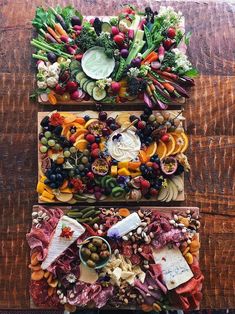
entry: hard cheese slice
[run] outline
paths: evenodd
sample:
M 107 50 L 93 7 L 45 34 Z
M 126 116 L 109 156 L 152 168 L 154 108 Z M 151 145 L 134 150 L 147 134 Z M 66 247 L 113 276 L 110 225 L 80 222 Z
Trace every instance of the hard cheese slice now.
M 43 269 L 47 269 L 65 250 L 75 241 L 85 232 L 85 228 L 75 220 L 66 216 L 62 216 L 58 223 L 55 231 L 53 235 L 49 244 L 48 252 L 47 256 L 43 262 L 42 261 L 41 268 Z M 62 226 L 70 227 L 72 231 L 74 231 L 71 237 L 70 238 L 62 237 L 60 236 L 62 231 Z
M 156 264 L 160 264 L 162 269 L 163 277 L 164 280 L 168 289 L 169 290 L 173 289 L 189 280 L 193 277 L 193 274 L 190 268 L 182 254 L 178 248 L 170 247 L 166 246 L 166 247 L 157 250 L 153 250 L 153 254 L 154 260 Z

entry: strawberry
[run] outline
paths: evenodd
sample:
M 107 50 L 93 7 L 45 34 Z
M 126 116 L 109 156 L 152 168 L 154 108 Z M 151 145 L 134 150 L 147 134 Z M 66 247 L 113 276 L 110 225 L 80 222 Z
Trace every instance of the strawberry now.
M 97 143 L 93 143 L 91 146 L 91 150 L 93 150 L 99 148 L 99 145 Z
M 172 39 L 174 39 L 176 35 L 176 31 L 175 28 L 170 27 L 167 32 L 167 36 Z
M 142 191 L 143 190 L 145 190 L 149 188 L 150 186 L 150 182 L 147 180 L 144 179 L 140 181 Z
M 92 134 L 87 134 L 86 136 L 86 140 L 90 143 L 94 143 L 95 141 L 95 136 Z
M 94 179 L 94 175 L 91 171 L 89 172 L 88 172 L 86 176 L 90 179 L 93 180 Z
M 99 148 L 97 148 L 91 151 L 91 156 L 94 158 L 98 158 L 99 156 L 100 151 Z

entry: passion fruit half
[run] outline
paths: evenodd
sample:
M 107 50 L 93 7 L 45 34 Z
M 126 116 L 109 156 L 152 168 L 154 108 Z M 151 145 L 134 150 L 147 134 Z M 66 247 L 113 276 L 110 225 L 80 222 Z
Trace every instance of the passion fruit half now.
M 171 156 L 164 158 L 161 160 L 160 166 L 162 171 L 167 175 L 171 175 L 175 173 L 178 167 L 178 163 L 176 159 L 177 158 L 175 158 Z

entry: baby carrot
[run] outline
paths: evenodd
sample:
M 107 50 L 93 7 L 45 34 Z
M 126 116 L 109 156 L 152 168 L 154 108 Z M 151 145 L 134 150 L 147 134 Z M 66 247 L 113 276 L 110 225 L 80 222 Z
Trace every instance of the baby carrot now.
M 59 23 L 55 23 L 54 26 L 56 32 L 58 32 L 62 37 L 63 35 L 68 37 L 68 34 L 66 32 Z

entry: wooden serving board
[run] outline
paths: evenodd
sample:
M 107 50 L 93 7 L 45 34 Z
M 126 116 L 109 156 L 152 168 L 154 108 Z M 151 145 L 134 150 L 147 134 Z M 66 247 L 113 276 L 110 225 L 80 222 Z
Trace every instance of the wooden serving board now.
M 69 113 L 80 115 L 81 113 L 84 117 L 84 115 L 88 115 L 92 118 L 97 118 L 98 114 L 97 112 L 89 110 L 85 111 L 73 111 Z M 111 197 L 107 197 L 107 198 L 97 203 L 110 203 L 111 202 L 116 203 L 127 202 L 126 198 L 120 199 L 115 199 Z M 40 123 L 43 118 L 51 112 L 38 112 L 38 136 L 40 132 Z M 38 148 L 38 181 L 39 180 L 42 173 L 41 168 L 40 156 L 40 152 Z M 138 203 L 143 202 L 153 202 L 158 204 L 162 204 L 163 203 L 155 199 L 145 200 L 147 199 L 142 198 L 142 199 L 138 201 Z M 119 111 L 121 112 L 115 111 L 106 111 L 108 115 L 108 117 L 112 117 L 114 118 L 119 114 L 123 112 Z M 184 189 L 182 192 L 178 194 L 176 201 L 184 201 L 185 197 L 184 193 Z M 142 114 L 142 111 L 130 111 L 130 113 L 139 116 Z M 185 119 L 182 115 L 178 117 L 183 121 L 184 127 L 186 127 Z M 177 115 L 179 111 L 175 110 L 171 110 L 170 112 L 175 114 L 176 115 Z M 46 202 L 41 201 L 39 197 L 38 198 L 38 202 L 39 204 L 43 204 Z M 184 173 L 183 172 L 180 176 L 184 182 Z M 62 204 L 64 203 L 57 201 L 55 201 L 51 203 Z M 128 202 L 135 203 L 137 202 L 133 200 L 128 200 Z M 77 203 L 86 203 L 86 201 L 77 201 Z M 39 135 L 38 137 L 38 146 L 39 148 Z M 157 113 L 159 111 L 153 111 L 153 113 Z M 96 199 L 94 203 L 96 203 Z
M 151 209 L 152 211 L 156 211 L 167 216 L 171 216 L 172 211 L 175 210 L 182 214 L 186 212 L 186 210 L 194 210 L 197 215 L 199 215 L 199 208 L 197 207 L 160 207 L 162 206 L 157 207 L 141 206 L 131 207 L 131 205 L 128 209 L 133 212 L 134 212 L 140 209 Z M 123 305 L 117 309 L 130 310 L 138 310 L 138 308 L 133 305 L 127 304 L 129 305 Z M 47 205 L 34 205 L 32 209 L 32 211 L 38 211 L 40 206 L 46 207 L 46 208 L 50 207 L 52 210 L 53 208 L 56 210 L 57 206 Z M 79 207 L 77 206 L 62 206 L 58 206 L 58 207 L 63 210 L 65 214 L 74 207 L 78 208 Z M 39 309 L 34 303 L 31 297 L 30 298 L 30 309 Z M 109 306 L 106 306 L 101 309 L 107 309 L 105 310 L 113 309 Z M 40 309 L 49 309 L 46 306 L 44 307 L 40 307 Z M 79 206 L 81 209 L 85 206 Z M 112 207 L 110 206 L 106 206 L 106 208 Z M 198 237 L 200 237 L 199 233 L 197 233 Z M 99 205 L 95 207 L 99 208 Z M 199 310 L 199 309 L 200 308 L 196 309 Z

